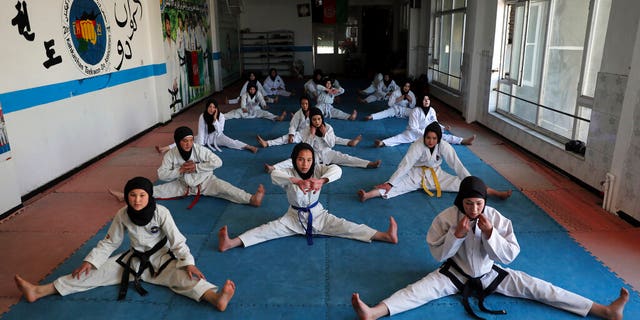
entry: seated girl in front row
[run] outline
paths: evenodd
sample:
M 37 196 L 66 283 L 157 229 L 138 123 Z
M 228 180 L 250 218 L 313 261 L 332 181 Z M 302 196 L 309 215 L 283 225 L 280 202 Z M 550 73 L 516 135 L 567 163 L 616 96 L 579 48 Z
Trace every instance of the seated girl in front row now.
M 219 232 L 219 250 L 223 252 L 229 249 L 241 246 L 246 247 L 270 240 L 297 234 L 305 235 L 309 245 L 313 245 L 313 235 L 335 236 L 354 239 L 366 242 L 374 240 L 389 242 L 394 244 L 398 243 L 397 225 L 394 219 L 390 216 L 390 225 L 386 232 L 377 231 L 363 224 L 357 224 L 335 216 L 329 213 L 318 201 L 323 185 L 341 178 L 342 171 L 338 165 L 320 165 L 315 162 L 314 151 L 310 144 L 300 143 L 294 147 L 291 157 L 293 168 L 274 170 L 271 174 L 272 182 L 285 190 L 290 206 L 283 217 L 245 232 L 234 239 L 229 237 L 227 226 L 222 227 Z
M 84 291 L 103 286 L 120 284 L 118 300 L 125 298 L 130 281 L 134 281 L 136 290 L 142 295 L 147 294 L 140 282 L 145 282 L 168 287 L 173 291 L 197 301 L 207 301 L 220 311 L 224 311 L 235 292 L 235 284 L 229 279 L 221 289 L 205 280 L 204 274 L 195 266 L 195 261 L 186 243 L 186 239 L 179 231 L 168 209 L 155 203 L 153 196 L 153 183 L 144 177 L 137 177 L 128 181 L 124 188 L 125 200 L 127 205 L 117 212 L 106 235 L 85 258 L 83 263 L 70 274 L 59 277 L 53 282 L 42 285 L 33 284 L 15 274 L 15 283 L 28 302 L 34 302 L 43 297 L 54 294 L 66 295 Z M 132 248 L 119 255 L 110 257 L 114 250 L 119 249 L 126 232 Z

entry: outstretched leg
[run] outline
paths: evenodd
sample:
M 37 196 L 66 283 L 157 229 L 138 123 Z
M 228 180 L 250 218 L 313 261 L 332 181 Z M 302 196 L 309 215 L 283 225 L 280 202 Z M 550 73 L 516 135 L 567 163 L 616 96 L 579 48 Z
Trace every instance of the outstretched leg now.
M 361 140 L 362 139 L 362 135 L 360 133 L 358 136 L 348 142 L 347 145 L 351 147 L 355 147 Z
M 356 120 L 357 116 L 357 110 L 354 109 L 352 112 L 353 113 L 349 116 L 348 120 Z
M 124 197 L 124 193 L 112 190 L 113 189 L 108 189 L 108 192 L 115 198 L 120 202 L 124 202 L 125 198 Z
M 461 144 L 464 145 L 472 145 L 476 137 L 475 133 L 474 135 L 471 136 L 466 138 L 462 139 Z
M 389 315 L 389 311 L 387 307 L 384 303 L 380 303 L 374 307 L 370 307 L 365 303 L 361 300 L 358 293 L 353 293 L 351 301 L 352 302 L 352 306 L 357 315 L 359 320 L 373 320 Z
M 398 242 L 397 230 L 398 230 L 397 224 L 394 218 L 391 215 L 390 220 L 389 229 L 385 232 L 379 232 L 381 231 L 376 232 L 372 238 L 372 240 L 388 242 L 395 244 L 399 243 Z
M 239 237 L 234 238 L 230 238 L 228 234 L 228 228 L 225 224 L 219 231 L 218 236 L 219 243 L 218 248 L 220 252 L 223 252 L 230 249 L 243 245 L 243 244 Z
M 487 194 L 490 196 L 492 196 L 500 198 L 501 200 L 505 200 L 509 198 L 512 194 L 512 190 L 508 190 L 504 191 L 497 190 L 489 187 L 487 187 Z
M 250 205 L 257 207 L 259 207 L 260 206 L 265 193 L 265 190 L 263 185 L 261 183 L 258 187 L 257 191 L 251 196 L 250 201 Z
M 41 298 L 46 296 L 58 293 L 52 283 L 41 285 L 33 284 L 25 280 L 16 274 L 14 277 L 14 281 L 17 287 L 21 292 L 26 300 L 31 303 L 36 301 Z
M 380 192 L 376 189 L 373 189 L 367 192 L 365 190 L 361 189 L 358 191 L 358 195 L 361 202 L 364 202 L 370 198 L 379 197 L 381 196 Z
M 270 173 L 276 168 L 273 166 L 265 163 L 264 165 L 264 169 L 266 173 Z
M 283 111 L 281 115 L 275 118 L 275 121 L 282 121 L 286 118 L 287 114 L 286 111 Z
M 371 162 L 370 162 L 367 164 L 367 168 L 377 168 L 381 165 L 381 161 L 379 158 L 378 160 Z
M 259 135 L 256 136 L 256 140 L 257 140 L 261 147 L 266 148 L 268 147 L 268 143 Z
M 377 148 L 384 147 L 385 145 L 383 141 L 381 140 L 376 139 L 374 142 L 374 146 Z
M 597 316 L 604 319 L 613 320 L 622 320 L 624 308 L 629 299 L 629 293 L 626 288 L 621 288 L 619 297 L 615 300 L 608 306 L 602 305 L 594 302 L 589 312 L 589 314 Z
M 244 149 L 251 151 L 253 153 L 257 153 L 258 149 L 254 146 L 246 144 L 243 148 Z
M 201 300 L 204 300 L 210 303 L 214 306 L 220 311 L 225 311 L 227 307 L 229 302 L 233 296 L 236 288 L 234 283 L 230 280 L 226 280 L 224 286 L 217 293 L 212 290 L 208 290 L 202 295 Z

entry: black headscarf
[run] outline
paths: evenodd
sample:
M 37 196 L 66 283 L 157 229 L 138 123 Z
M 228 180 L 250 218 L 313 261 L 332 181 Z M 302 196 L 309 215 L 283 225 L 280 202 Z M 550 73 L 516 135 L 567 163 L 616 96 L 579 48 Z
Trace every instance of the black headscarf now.
M 483 181 L 479 178 L 474 176 L 469 176 L 462 180 L 459 189 L 459 191 L 454 201 L 454 205 L 462 212 L 466 214 L 463 205 L 463 200 L 467 198 L 481 198 L 485 200 L 485 205 L 486 207 L 487 191 L 487 187 Z M 480 212 L 484 212 L 484 208 Z
M 256 86 L 257 88 L 257 81 L 258 81 L 256 76 L 255 73 L 251 72 L 247 75 L 247 79 L 248 85 L 252 84 Z M 252 73 L 254 75 L 254 79 L 252 81 L 251 78 Z M 247 87 L 248 89 L 248 86 Z
M 213 99 L 210 99 L 206 101 L 206 102 L 204 110 L 203 115 L 204 120 L 207 126 L 207 133 L 211 133 L 215 131 L 215 127 L 213 124 L 217 119 L 219 114 L 219 110 L 214 119 L 214 116 L 208 113 L 208 109 L 209 105 L 214 104 L 215 107 L 218 108 L 218 104 L 217 100 Z
M 426 97 L 426 95 L 420 95 L 417 99 L 417 100 L 420 105 L 421 110 L 424 112 L 425 116 L 428 115 L 429 111 L 430 111 L 431 107 L 430 105 L 426 107 L 424 105 L 424 97 Z
M 404 95 L 404 94 L 408 94 L 409 93 L 411 88 L 409 86 L 409 90 L 406 91 L 406 93 L 404 88 L 406 84 L 409 84 L 411 87 L 411 82 L 409 80 L 405 80 L 407 81 L 402 82 L 402 86 L 400 88 L 401 93 Z
M 313 126 L 312 121 L 313 116 L 318 115 L 320 115 L 322 120 L 322 124 L 325 124 L 324 119 L 323 113 L 322 112 L 319 108 L 315 107 L 310 107 L 309 110 L 309 116 L 310 126 Z M 319 128 L 316 128 L 315 132 L 316 136 L 321 137 L 323 137 L 324 133 L 320 132 Z
M 391 74 L 386 73 L 384 74 L 383 75 L 383 82 L 386 87 L 388 87 L 392 80 L 391 76 L 389 75 Z M 385 80 L 384 76 L 386 75 L 390 76 L 388 78 L 390 79 L 386 80 Z
M 254 98 L 257 94 L 258 91 L 257 86 L 256 84 L 249 83 L 247 87 L 247 92 L 251 98 Z M 255 90 L 253 94 L 251 93 L 250 88 L 255 88 Z
M 427 136 L 428 132 L 435 132 L 437 136 L 437 141 L 438 145 L 441 141 L 442 137 L 442 129 L 437 121 L 433 121 L 435 122 L 430 123 L 425 129 L 423 136 L 423 141 Z
M 274 80 L 275 82 L 275 80 L 277 76 L 277 70 L 275 68 L 271 68 L 269 72 L 269 76 L 273 82 Z
M 145 226 L 150 222 L 154 215 L 156 208 L 156 204 L 153 195 L 153 184 L 147 178 L 141 177 L 135 177 L 127 182 L 124 188 L 124 196 L 127 207 L 127 215 L 133 223 L 139 226 Z M 128 193 L 135 189 L 143 189 L 148 195 L 148 203 L 146 207 L 140 210 L 136 210 L 129 204 Z
M 190 159 L 193 149 L 189 150 L 188 152 L 182 149 L 180 145 L 180 141 L 186 137 L 189 136 L 193 136 L 193 132 L 189 127 L 183 126 L 178 128 L 174 131 L 174 140 L 182 158 L 186 161 Z
M 291 154 L 291 159 L 295 170 L 301 178 L 301 179 L 306 180 L 310 178 L 313 174 L 315 169 L 315 156 L 314 151 L 311 145 L 306 143 L 302 142 L 294 146 L 293 150 Z M 303 150 L 310 150 L 312 155 L 313 162 L 308 172 L 303 174 L 297 167 L 296 160 L 299 154 Z

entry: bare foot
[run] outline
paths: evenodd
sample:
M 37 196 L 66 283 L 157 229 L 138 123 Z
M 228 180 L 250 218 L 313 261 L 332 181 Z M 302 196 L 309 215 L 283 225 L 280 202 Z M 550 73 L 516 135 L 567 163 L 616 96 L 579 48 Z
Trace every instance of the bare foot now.
M 346 144 L 351 147 L 355 147 L 361 140 L 362 139 L 362 135 L 360 133 L 357 137 L 351 140 Z
M 475 140 L 476 136 L 475 134 L 471 136 L 463 139 L 461 142 L 462 145 L 472 145 L 474 140 Z
M 218 237 L 219 242 L 218 247 L 219 252 L 223 252 L 231 248 L 232 248 L 231 240 L 228 235 L 228 228 L 226 225 L 219 230 Z
M 369 162 L 369 165 L 368 163 L 367 168 L 378 168 L 381 164 L 381 160 L 379 159 L 373 162 Z
M 268 143 L 259 135 L 256 136 L 256 140 L 257 140 L 261 147 L 266 148 L 268 147 Z
M 623 320 L 623 312 L 625 305 L 629 299 L 629 293 L 627 289 L 621 288 L 619 297 L 608 306 L 607 307 L 608 312 L 607 319 L 618 320 Z
M 360 202 L 365 202 L 368 198 L 367 199 L 365 190 L 361 189 L 357 192 Z
M 160 148 L 161 147 L 156 145 L 155 147 L 155 151 L 156 149 L 157 153 L 162 154 L 162 152 Z
M 279 99 L 279 97 L 277 94 L 274 98 L 274 103 L 278 103 Z
M 386 233 L 388 237 L 388 242 L 395 244 L 399 243 L 398 242 L 398 237 L 397 233 L 398 229 L 397 224 L 393 216 L 390 216 L 390 222 L 389 227 Z
M 115 198 L 120 202 L 124 202 L 124 194 L 120 192 L 115 191 L 111 189 L 108 189 L 108 192 Z
M 286 111 L 283 111 L 281 115 L 277 117 L 276 118 L 275 120 L 279 122 L 279 121 L 283 121 L 286 117 L 287 115 Z
M 270 173 L 275 169 L 274 166 L 272 166 L 268 164 L 265 163 L 264 165 L 264 169 L 266 173 Z
M 368 117 L 367 115 L 364 119 L 364 121 L 368 121 L 373 120 L 373 118 L 370 114 Z
M 258 187 L 257 191 L 253 194 L 250 200 L 250 205 L 257 207 L 259 207 L 260 206 L 265 193 L 265 190 L 263 185 L 261 183 Z
M 226 280 L 226 281 L 223 287 L 218 293 L 218 297 L 215 306 L 221 312 L 226 310 L 227 306 L 234 294 L 236 288 L 234 283 L 230 280 Z
M 42 286 L 35 285 L 25 280 L 16 274 L 14 277 L 14 281 L 17 287 L 22 293 L 24 297 L 27 301 L 31 303 L 48 294 L 38 288 Z
M 257 147 L 250 145 L 246 145 L 243 149 L 249 150 L 250 151 L 255 154 L 258 150 Z
M 348 119 L 349 120 L 356 120 L 357 116 L 357 110 L 354 109 L 352 113 Z
M 365 303 L 361 300 L 358 293 L 354 293 L 353 292 L 351 301 L 352 305 L 353 308 L 356 313 L 359 320 L 372 320 L 377 319 L 373 314 L 370 307 Z
M 374 142 L 374 146 L 377 148 L 384 147 L 385 145 L 383 141 L 379 140 L 375 140 Z
M 508 190 L 506 191 L 499 191 L 498 190 L 497 195 L 501 200 L 505 200 L 509 198 L 512 194 L 512 190 Z

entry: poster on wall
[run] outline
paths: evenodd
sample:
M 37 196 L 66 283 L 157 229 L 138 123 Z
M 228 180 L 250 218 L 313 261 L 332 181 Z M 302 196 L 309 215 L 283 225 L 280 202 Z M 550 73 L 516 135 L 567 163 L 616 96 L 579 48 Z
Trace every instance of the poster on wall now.
M 168 79 L 167 91 L 171 96 L 170 110 L 174 114 L 202 98 L 212 93 L 213 87 L 213 66 L 210 55 L 211 41 L 211 29 L 209 23 L 209 9 L 207 0 L 166 0 L 161 2 L 161 7 L 164 45 Z
M 6 127 L 1 104 L 0 105 L 0 162 L 9 160 L 11 158 L 9 141 L 7 136 Z

